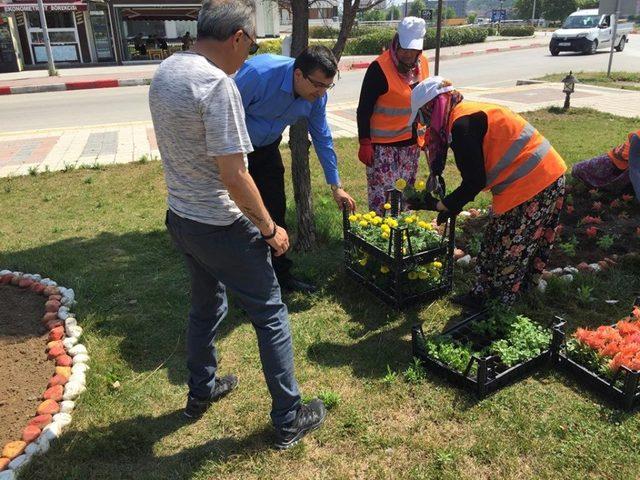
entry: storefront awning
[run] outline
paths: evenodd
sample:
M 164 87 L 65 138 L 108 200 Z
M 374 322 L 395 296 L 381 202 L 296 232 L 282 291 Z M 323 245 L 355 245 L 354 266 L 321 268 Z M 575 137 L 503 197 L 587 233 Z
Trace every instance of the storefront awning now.
M 135 7 L 133 8 L 123 8 L 121 14 L 123 20 L 132 21 L 174 20 L 197 20 L 200 7 L 194 8 L 141 8 Z
M 87 4 L 83 2 L 72 2 L 68 3 L 44 3 L 44 11 L 83 11 L 87 10 Z M 9 4 L 0 4 L 0 12 L 12 13 L 13 12 L 25 12 L 38 11 L 38 3 L 11 3 Z

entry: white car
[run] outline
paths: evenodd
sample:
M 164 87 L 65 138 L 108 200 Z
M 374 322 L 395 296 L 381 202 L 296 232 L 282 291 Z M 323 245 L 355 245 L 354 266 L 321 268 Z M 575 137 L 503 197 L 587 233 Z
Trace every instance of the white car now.
M 567 17 L 561 28 L 555 31 L 552 36 L 549 47 L 550 53 L 556 57 L 561 51 L 582 52 L 588 54 L 594 54 L 598 49 L 605 48 L 610 49 L 612 40 L 617 51 L 623 51 L 633 27 L 633 23 L 618 23 L 615 41 L 613 37 L 612 21 L 615 21 L 615 15 L 600 15 L 598 9 L 586 9 L 576 11 Z

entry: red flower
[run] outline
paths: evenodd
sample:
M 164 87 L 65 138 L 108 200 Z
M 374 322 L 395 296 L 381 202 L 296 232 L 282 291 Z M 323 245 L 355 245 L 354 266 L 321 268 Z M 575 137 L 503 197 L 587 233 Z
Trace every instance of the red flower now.
M 597 202 L 593 202 L 592 207 L 594 211 L 600 211 L 602 208 L 602 202 L 596 201 Z
M 587 237 L 592 238 L 596 236 L 597 234 L 597 228 L 593 226 L 588 228 L 587 228 L 585 232 L 587 236 Z
M 619 199 L 615 199 L 611 202 L 610 207 L 613 208 L 619 208 L 621 204 Z
M 625 202 L 631 202 L 629 201 L 633 200 L 634 196 L 629 194 L 624 194 L 623 193 L 622 198 Z
M 555 232 L 555 234 L 559 237 L 563 233 L 564 229 L 564 225 L 560 224 L 556 227 Z

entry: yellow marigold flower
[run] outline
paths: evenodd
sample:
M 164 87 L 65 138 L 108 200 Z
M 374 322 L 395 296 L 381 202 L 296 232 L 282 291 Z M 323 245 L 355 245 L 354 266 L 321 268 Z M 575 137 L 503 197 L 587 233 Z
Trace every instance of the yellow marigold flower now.
M 388 267 L 386 265 L 382 265 L 380 268 L 380 272 L 384 274 L 386 274 L 390 271 Z
M 388 239 L 390 236 L 389 232 L 384 231 L 381 233 L 381 237 L 384 239 Z
M 418 224 L 419 227 L 425 229 L 426 229 L 430 226 L 429 225 L 427 222 L 423 221 L 419 221 Z
M 377 216 L 376 212 L 372 211 L 371 211 L 367 214 L 373 218 L 375 218 Z
M 361 220 L 359 219 L 363 216 L 359 213 L 357 213 L 355 214 L 356 220 Z
M 359 225 L 363 227 L 366 227 L 370 224 L 365 220 L 363 220 L 359 222 Z
M 350 222 L 354 222 L 358 220 L 358 217 L 355 215 L 353 214 L 349 216 L 349 220 Z
M 382 221 L 379 217 L 375 217 L 372 221 L 372 222 L 374 225 L 378 225 L 383 222 Z
M 367 262 L 367 258 L 363 258 L 361 259 L 360 259 L 358 263 L 362 266 L 366 266 Z
M 383 206 L 384 209 L 386 210 L 390 210 L 391 208 L 391 204 L 389 203 L 385 203 Z
M 428 277 L 428 275 L 426 271 L 420 271 L 418 274 L 419 279 L 424 280 L 426 280 Z
M 405 189 L 407 185 L 406 179 L 400 178 L 396 180 L 395 185 L 396 189 L 400 190 L 401 191 Z
M 433 230 L 434 228 L 432 224 L 428 223 L 426 223 L 426 226 L 424 228 L 427 230 Z
M 432 264 L 433 267 L 438 269 L 442 268 L 443 265 L 442 264 L 440 261 L 434 261 Z
M 411 216 L 409 216 L 404 219 L 405 223 L 410 224 L 414 222 L 414 218 Z
M 380 227 L 383 232 L 385 232 L 389 233 L 391 229 L 388 224 L 384 224 Z
M 419 192 L 420 192 L 424 191 L 426 187 L 426 183 L 424 181 L 420 180 L 421 181 L 416 182 L 415 186 L 415 190 Z
M 412 271 L 408 273 L 408 278 L 411 280 L 416 280 L 418 278 L 418 274 L 414 271 Z

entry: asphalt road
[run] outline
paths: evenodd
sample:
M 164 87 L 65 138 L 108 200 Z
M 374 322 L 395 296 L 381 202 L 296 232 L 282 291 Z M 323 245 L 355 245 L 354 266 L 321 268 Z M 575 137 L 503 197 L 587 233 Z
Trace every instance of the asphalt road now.
M 93 90 L 86 90 L 0 96 L 0 131 L 7 132 L 54 128 L 109 124 L 150 120 L 147 98 L 148 87 L 124 87 Z M 609 57 L 608 52 L 600 52 L 596 55 L 564 54 L 553 58 L 546 47 L 465 57 L 441 61 L 440 74 L 452 80 L 455 85 L 462 87 L 494 87 L 515 85 L 516 80 L 539 77 L 549 73 L 567 73 L 571 71 L 606 71 Z M 342 74 L 336 86 L 330 93 L 330 103 L 357 102 L 364 70 L 355 70 Z M 625 51 L 614 55 L 613 70 L 640 71 L 640 35 L 634 35 Z

